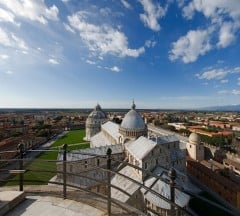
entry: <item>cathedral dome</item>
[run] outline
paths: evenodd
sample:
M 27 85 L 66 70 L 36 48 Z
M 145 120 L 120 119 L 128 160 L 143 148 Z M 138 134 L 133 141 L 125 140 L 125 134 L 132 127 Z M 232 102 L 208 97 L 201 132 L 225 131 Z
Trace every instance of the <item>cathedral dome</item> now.
M 201 143 L 201 140 L 199 135 L 195 133 L 191 133 L 189 137 L 189 142 L 193 144 L 198 145 Z
M 142 118 L 139 114 L 140 113 L 137 113 L 135 109 L 131 109 L 125 116 L 121 124 L 122 129 L 123 128 L 130 129 L 145 129 L 146 126 Z
M 134 137 L 136 138 L 140 136 L 146 136 L 147 134 L 147 127 L 143 120 L 141 116 L 135 109 L 135 105 L 133 102 L 132 108 L 125 116 L 123 120 L 119 129 L 119 132 L 123 135 L 129 137 Z

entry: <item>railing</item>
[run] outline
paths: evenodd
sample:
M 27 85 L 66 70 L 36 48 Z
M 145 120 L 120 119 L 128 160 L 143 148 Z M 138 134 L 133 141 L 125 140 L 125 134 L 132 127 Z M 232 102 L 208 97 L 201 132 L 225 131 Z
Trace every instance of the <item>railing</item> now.
M 112 215 L 112 205 L 116 206 L 131 215 L 139 215 L 139 210 L 133 210 L 133 208 L 126 204 L 112 198 L 111 192 L 111 188 L 115 188 L 128 196 L 132 196 L 126 191 L 125 191 L 120 187 L 111 184 L 111 177 L 116 174 L 132 182 L 147 191 L 157 196 L 171 205 L 170 215 L 198 215 L 186 208 L 182 208 L 175 203 L 175 188 L 192 197 L 200 199 L 224 211 L 230 215 L 235 215 L 234 212 L 218 204 L 184 189 L 175 184 L 176 174 L 175 169 L 171 168 L 168 174 L 170 181 L 167 180 L 148 171 L 147 174 L 166 183 L 170 186 L 170 197 L 169 199 L 149 187 L 146 186 L 140 182 L 133 179 L 113 169 L 112 162 L 118 162 L 120 166 L 129 166 L 140 171 L 144 171 L 140 168 L 125 161 L 119 161 L 113 158 L 111 148 L 108 148 L 106 155 L 101 155 L 85 153 L 75 153 L 77 154 L 86 155 L 100 158 L 106 161 L 105 166 L 91 166 L 91 169 L 97 169 L 107 173 L 107 177 L 106 181 L 90 177 L 81 172 L 77 173 L 67 172 L 67 162 L 68 145 L 64 144 L 61 150 L 54 149 L 34 150 L 30 150 L 24 151 L 22 144 L 18 145 L 18 158 L 12 159 L 11 160 L 1 159 L 0 163 L 7 162 L 11 162 L 12 167 L 1 168 L 0 173 L 11 174 L 18 174 L 18 179 L 0 178 L 0 183 L 4 183 L 13 181 L 17 181 L 19 186 L 19 191 L 24 191 L 24 183 L 32 182 L 37 183 L 48 183 L 62 186 L 62 196 L 64 199 L 68 198 L 68 193 L 67 188 L 69 187 L 84 191 L 107 201 L 107 211 L 108 215 Z M 67 182 L 67 175 L 70 175 L 88 179 L 106 187 L 106 194 L 95 192 L 87 188 Z M 31 158 L 23 158 L 30 152 L 35 152 L 33 151 L 46 152 L 59 152 L 63 154 L 62 160 L 42 160 Z M 51 173 L 62 175 L 62 182 L 56 181 L 47 181 L 36 179 L 24 179 L 24 177 L 28 172 Z M 26 165 L 33 161 L 32 160 L 47 163 L 62 163 L 62 171 L 52 170 L 46 168 L 36 169 L 30 168 Z M 159 213 L 151 208 L 147 208 L 148 212 L 150 212 L 154 215 L 160 215 Z M 9 151 L 0 152 L 0 156 Z M 143 216 L 146 212 L 145 210 L 142 212 Z

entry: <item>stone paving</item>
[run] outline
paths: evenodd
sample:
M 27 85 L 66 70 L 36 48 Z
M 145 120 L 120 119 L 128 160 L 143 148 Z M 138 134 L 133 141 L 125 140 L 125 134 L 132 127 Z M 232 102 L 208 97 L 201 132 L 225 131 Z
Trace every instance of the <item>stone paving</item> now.
M 55 197 L 45 196 L 27 196 L 25 201 L 24 201 L 7 214 L 5 215 L 8 216 L 36 216 L 34 215 L 43 216 L 76 216 L 99 216 L 104 215 L 104 212 L 91 206 L 85 204 L 80 202 L 77 202 L 73 200 L 64 199 Z
M 25 200 L 25 194 L 24 192 L 16 191 L 0 191 L 0 216 L 2 216 L 6 214 L 10 209 L 12 209 L 24 200 Z

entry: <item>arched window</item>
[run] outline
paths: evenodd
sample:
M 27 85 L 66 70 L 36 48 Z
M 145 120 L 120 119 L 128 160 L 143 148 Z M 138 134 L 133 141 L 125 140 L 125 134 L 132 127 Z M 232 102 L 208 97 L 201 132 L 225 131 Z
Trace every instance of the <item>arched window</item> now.
M 148 167 L 148 163 L 146 161 L 144 164 L 144 169 L 147 169 Z

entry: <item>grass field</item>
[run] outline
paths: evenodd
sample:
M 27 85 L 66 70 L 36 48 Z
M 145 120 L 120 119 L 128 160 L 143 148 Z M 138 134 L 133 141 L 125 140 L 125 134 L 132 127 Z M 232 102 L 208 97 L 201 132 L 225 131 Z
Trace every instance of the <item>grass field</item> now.
M 42 153 L 35 159 L 24 168 L 27 170 L 46 170 L 50 172 L 42 172 L 38 171 L 34 172 L 33 171 L 29 171 L 24 174 L 24 181 L 27 180 L 24 184 L 32 185 L 41 184 L 47 184 L 47 183 L 52 177 L 56 175 L 56 161 L 49 161 L 52 160 L 56 160 L 58 155 L 58 148 L 53 148 L 55 147 L 59 147 L 66 143 L 67 144 L 69 145 L 68 150 L 72 150 L 88 148 L 89 147 L 89 143 L 82 144 L 71 146 L 71 144 L 86 142 L 82 139 L 85 135 L 85 130 L 73 130 L 75 131 L 71 131 L 53 143 L 50 148 L 56 150 L 56 151 L 47 152 L 47 151 Z M 15 185 L 19 183 L 15 181 L 11 181 L 6 184 L 9 185 Z M 35 180 L 44 181 L 44 183 L 31 181 L 31 180 Z M 18 179 L 18 176 L 14 176 L 13 179 L 16 180 Z

